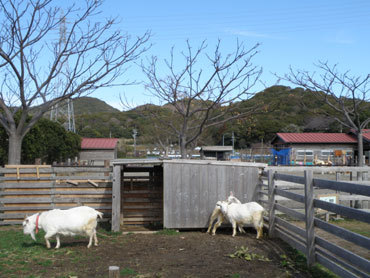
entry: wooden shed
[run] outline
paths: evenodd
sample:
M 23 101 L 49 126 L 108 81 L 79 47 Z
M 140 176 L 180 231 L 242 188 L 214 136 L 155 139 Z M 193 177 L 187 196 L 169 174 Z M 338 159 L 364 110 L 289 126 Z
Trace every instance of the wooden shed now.
M 89 165 L 99 166 L 103 166 L 105 161 L 109 161 L 117 159 L 118 139 L 116 138 L 82 138 L 81 149 L 79 153 L 79 160 L 85 162 Z
M 211 160 L 215 159 L 216 160 L 228 160 L 230 157 L 233 151 L 233 147 L 231 146 L 202 146 L 200 150 L 200 153 L 201 159 L 206 159 Z
M 243 202 L 257 200 L 256 188 L 259 182 L 259 170 L 267 165 L 258 163 L 227 162 L 199 160 L 119 160 L 113 161 L 112 215 L 112 231 L 119 231 L 122 224 L 132 224 L 143 225 L 155 222 L 165 228 L 203 228 L 208 226 L 208 221 L 217 201 L 226 199 L 231 190 Z

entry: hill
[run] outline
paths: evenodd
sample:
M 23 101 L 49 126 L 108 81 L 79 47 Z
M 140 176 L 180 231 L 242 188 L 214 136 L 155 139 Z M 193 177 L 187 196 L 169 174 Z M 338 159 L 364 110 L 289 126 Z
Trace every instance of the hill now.
M 121 112 L 117 109 L 111 106 L 105 102 L 99 99 L 91 97 L 81 97 L 73 100 L 74 109 L 75 115 L 88 114 L 100 113 L 104 112 L 111 113 L 117 113 Z
M 224 134 L 229 134 L 234 133 L 236 137 L 237 147 L 244 147 L 249 144 L 262 141 L 267 142 L 271 140 L 277 132 L 338 132 L 342 131 L 342 127 L 330 117 L 335 113 L 326 105 L 313 96 L 312 92 L 299 88 L 292 88 L 284 86 L 273 86 L 262 91 L 256 94 L 252 99 L 240 102 L 236 105 L 253 105 L 257 103 L 263 105 L 263 109 L 258 113 L 251 115 L 249 118 L 232 122 L 210 129 L 199 138 L 198 144 L 221 144 Z M 151 117 L 144 117 L 146 105 L 139 106 L 129 111 L 121 112 L 98 99 L 89 97 L 85 97 L 74 100 L 75 116 L 77 133 L 82 136 L 91 137 L 114 137 L 132 139 L 133 128 L 138 131 L 138 142 L 145 143 L 154 143 L 155 139 L 151 133 L 153 123 Z M 168 109 L 168 106 L 158 106 L 157 109 Z M 225 139 L 225 144 L 230 144 L 229 139 Z

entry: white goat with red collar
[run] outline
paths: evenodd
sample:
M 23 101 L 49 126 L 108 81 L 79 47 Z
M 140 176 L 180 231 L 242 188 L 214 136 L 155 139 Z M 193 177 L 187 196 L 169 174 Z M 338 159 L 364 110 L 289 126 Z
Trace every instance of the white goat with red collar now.
M 35 214 L 26 218 L 23 223 L 24 234 L 31 234 L 32 239 L 36 241 L 35 232 L 37 233 L 40 228 L 45 231 L 45 239 L 47 248 L 51 247 L 49 239 L 55 235 L 57 242 L 55 249 L 60 247 L 60 235 L 66 236 L 85 235 L 89 236 L 89 243 L 87 247 L 90 248 L 94 238 L 94 245 L 97 246 L 98 242 L 96 234 L 97 220 L 98 217 L 102 218 L 103 214 L 95 209 L 85 206 L 81 206 L 65 210 L 56 209 L 40 213 Z

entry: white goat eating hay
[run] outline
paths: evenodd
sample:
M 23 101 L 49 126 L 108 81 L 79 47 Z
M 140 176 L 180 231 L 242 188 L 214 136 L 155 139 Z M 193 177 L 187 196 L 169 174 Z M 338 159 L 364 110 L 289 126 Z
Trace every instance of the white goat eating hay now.
M 94 245 L 97 246 L 98 242 L 96 234 L 97 220 L 98 217 L 102 218 L 103 214 L 95 209 L 85 206 L 81 206 L 65 210 L 56 209 L 40 213 L 35 214 L 26 218 L 23 223 L 24 234 L 31 234 L 32 239 L 36 241 L 35 232 L 37 233 L 39 228 L 43 229 L 45 232 L 45 239 L 47 248 L 51 247 L 49 239 L 55 235 L 57 240 L 56 249 L 60 247 L 60 235 L 66 236 L 85 235 L 89 236 L 89 243 L 87 247 L 90 248 L 94 238 Z
M 253 224 L 253 225 L 257 232 L 257 239 L 261 238 L 263 233 L 263 216 L 265 211 L 263 207 L 256 202 L 252 202 L 241 204 L 233 203 L 229 204 L 226 202 L 221 202 L 217 204 L 221 210 L 224 216 L 229 220 L 232 225 L 233 229 L 233 238 L 236 234 L 236 226 L 242 225 Z
M 233 197 L 233 192 L 230 192 L 230 196 L 228 197 L 226 201 L 218 201 L 211 215 L 208 228 L 207 233 L 210 233 L 213 223 L 217 217 L 217 221 L 214 226 L 212 230 L 212 235 L 215 235 L 217 229 L 225 220 L 225 218 L 221 210 L 221 206 L 219 206 L 223 203 L 229 204 L 234 203 L 241 204 L 241 203 L 234 195 Z M 245 233 L 245 230 L 244 230 L 242 225 L 238 225 L 239 232 L 241 233 Z

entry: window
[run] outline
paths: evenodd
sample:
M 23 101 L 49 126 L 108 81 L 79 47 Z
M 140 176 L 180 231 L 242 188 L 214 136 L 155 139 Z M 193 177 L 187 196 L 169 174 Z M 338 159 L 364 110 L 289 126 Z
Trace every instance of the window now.
M 302 157 L 306 156 L 307 157 L 313 157 L 313 150 L 297 150 L 297 156 Z
M 325 157 L 329 156 L 333 156 L 334 154 L 333 150 L 321 150 L 321 156 L 325 156 Z

